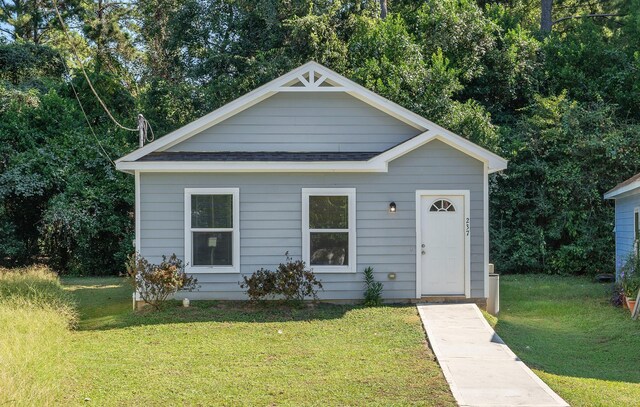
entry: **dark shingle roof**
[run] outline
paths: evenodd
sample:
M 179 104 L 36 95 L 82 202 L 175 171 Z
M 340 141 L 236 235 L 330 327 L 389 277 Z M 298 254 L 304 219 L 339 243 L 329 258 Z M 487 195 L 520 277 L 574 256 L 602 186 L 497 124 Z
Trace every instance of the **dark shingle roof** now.
M 153 152 L 138 159 L 137 161 L 264 161 L 262 162 L 279 161 L 283 162 L 302 161 L 316 162 L 319 161 L 366 161 L 380 154 L 380 152 Z

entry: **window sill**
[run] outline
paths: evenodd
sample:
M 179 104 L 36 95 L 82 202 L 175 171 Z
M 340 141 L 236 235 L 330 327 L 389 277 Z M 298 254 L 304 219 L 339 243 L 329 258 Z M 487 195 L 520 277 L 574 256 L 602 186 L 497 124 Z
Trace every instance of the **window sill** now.
M 356 268 L 346 267 L 321 266 L 309 266 L 310 270 L 315 274 L 354 274 L 357 272 Z
M 229 267 L 203 266 L 192 266 L 185 268 L 185 272 L 189 274 L 238 274 L 241 272 L 238 268 L 230 266 Z

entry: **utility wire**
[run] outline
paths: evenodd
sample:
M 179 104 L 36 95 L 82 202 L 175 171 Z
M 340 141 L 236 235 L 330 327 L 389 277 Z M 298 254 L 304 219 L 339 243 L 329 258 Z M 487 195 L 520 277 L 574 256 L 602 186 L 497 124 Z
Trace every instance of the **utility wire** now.
M 66 38 L 71 47 L 73 53 L 79 63 L 84 76 L 89 85 L 90 88 L 97 99 L 111 120 L 119 127 L 125 130 L 132 131 L 139 131 L 139 129 L 126 127 L 120 124 L 113 116 L 107 107 L 94 88 L 92 83 L 87 74 L 81 59 L 78 54 L 67 30 L 67 28 L 61 15 L 58 8 L 57 2 L 56 0 L 52 0 L 53 6 Z
M 144 121 L 145 125 L 144 135 L 147 142 L 153 142 L 155 139 L 155 135 L 151 126 L 150 122 L 143 116 Z M 148 137 L 147 129 L 150 130 L 151 136 L 151 138 Z
M 73 92 L 77 100 L 84 117 L 89 128 L 95 140 L 102 151 L 103 155 L 108 159 L 111 164 L 115 167 L 115 164 L 108 154 L 100 141 L 97 136 L 91 124 L 83 106 L 73 82 L 70 72 L 61 54 L 60 59 L 67 74 L 70 79 L 69 82 L 73 90 Z

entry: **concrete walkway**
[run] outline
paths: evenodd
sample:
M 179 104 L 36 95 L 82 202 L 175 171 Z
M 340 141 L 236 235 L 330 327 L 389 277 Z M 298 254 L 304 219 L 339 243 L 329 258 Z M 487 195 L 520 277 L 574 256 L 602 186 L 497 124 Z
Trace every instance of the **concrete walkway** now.
M 456 400 L 462 406 L 568 406 L 568 404 L 555 393 L 522 362 L 517 357 L 492 329 L 475 304 L 419 304 L 417 307 L 432 348 L 439 362 Z

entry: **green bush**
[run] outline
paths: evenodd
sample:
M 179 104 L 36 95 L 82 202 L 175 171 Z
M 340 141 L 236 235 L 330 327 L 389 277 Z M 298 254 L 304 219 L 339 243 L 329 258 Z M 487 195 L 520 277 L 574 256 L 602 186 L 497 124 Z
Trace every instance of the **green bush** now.
M 285 302 L 292 303 L 300 303 L 310 296 L 314 300 L 318 299 L 317 295 L 318 289 L 322 290 L 322 285 L 311 270 L 307 270 L 305 262 L 301 260 L 294 261 L 287 255 L 286 262 L 279 264 L 275 272 L 262 268 L 248 277 L 244 276 L 244 282 L 240 284 L 241 288 L 245 289 L 250 300 L 255 302 L 270 299 L 277 299 L 282 298 Z
M 378 306 L 382 304 L 382 298 L 381 294 L 383 289 L 383 284 L 375 280 L 372 267 L 368 267 L 364 269 L 365 283 L 364 301 L 364 305 L 369 306 Z
M 198 288 L 197 279 L 185 273 L 183 262 L 174 253 L 168 258 L 163 255 L 163 261 L 158 265 L 152 264 L 145 258 L 137 254 L 133 254 L 129 258 L 126 264 L 127 275 L 135 291 L 139 294 L 143 301 L 156 309 L 160 309 L 163 303 L 172 295 L 181 290 L 187 291 L 191 291 Z
M 620 282 L 624 295 L 629 298 L 635 299 L 640 288 L 640 257 L 635 253 L 628 254 L 628 256 L 624 264 L 620 270 Z

